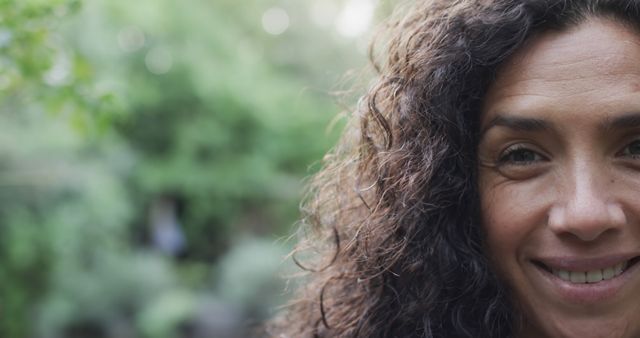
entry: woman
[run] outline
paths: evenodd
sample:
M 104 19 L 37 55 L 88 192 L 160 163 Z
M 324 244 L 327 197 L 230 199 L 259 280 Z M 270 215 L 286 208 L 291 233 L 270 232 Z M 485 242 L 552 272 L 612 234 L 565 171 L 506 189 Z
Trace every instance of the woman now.
M 377 67 L 380 77 L 364 99 L 345 136 L 314 181 L 304 224 L 312 230 L 304 243 L 320 251 L 299 263 L 311 273 L 297 300 L 271 329 L 278 337 L 640 337 L 640 273 L 636 262 L 640 256 L 640 1 L 586 0 L 422 0 L 389 26 L 385 61 Z

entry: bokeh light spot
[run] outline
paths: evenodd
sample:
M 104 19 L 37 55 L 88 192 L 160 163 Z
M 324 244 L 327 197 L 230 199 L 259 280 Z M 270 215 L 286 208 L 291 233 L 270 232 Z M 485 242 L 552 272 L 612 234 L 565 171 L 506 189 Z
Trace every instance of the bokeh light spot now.
M 336 29 L 342 36 L 353 38 L 365 33 L 368 29 L 371 23 L 377 1 L 373 0 L 349 0 L 345 4 L 336 21 Z
M 268 33 L 274 35 L 279 35 L 283 33 L 288 29 L 290 24 L 290 20 L 289 16 L 285 10 L 277 7 L 273 7 L 264 12 L 262 17 L 262 21 L 263 29 Z
M 133 52 L 143 47 L 145 43 L 145 36 L 143 31 L 139 28 L 135 26 L 130 26 L 122 29 L 120 31 L 117 38 L 119 46 L 123 51 L 128 52 Z
M 147 68 L 151 73 L 159 75 L 167 73 L 172 68 L 173 64 L 173 58 L 170 51 L 166 48 L 162 47 L 155 47 L 148 51 L 145 57 L 145 64 Z

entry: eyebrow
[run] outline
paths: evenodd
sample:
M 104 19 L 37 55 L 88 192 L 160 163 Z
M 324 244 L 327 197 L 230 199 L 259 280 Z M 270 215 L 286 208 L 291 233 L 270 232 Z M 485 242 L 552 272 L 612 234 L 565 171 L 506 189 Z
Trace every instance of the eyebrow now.
M 609 131 L 613 129 L 627 129 L 640 127 L 640 112 L 631 112 L 618 116 L 614 118 L 608 119 L 603 123 L 602 128 L 604 130 Z
M 544 131 L 553 129 L 551 124 L 547 121 L 541 119 L 522 117 L 498 115 L 488 123 L 486 127 L 481 130 L 480 137 L 481 137 L 491 128 L 497 126 L 506 127 L 518 131 L 535 132 L 540 131 Z M 640 112 L 630 112 L 622 115 L 607 119 L 600 124 L 600 129 L 607 132 L 614 130 L 640 128 Z
M 480 135 L 484 135 L 487 131 L 493 127 L 498 126 L 506 127 L 514 130 L 532 132 L 547 130 L 551 129 L 550 123 L 544 120 L 533 118 L 510 116 L 499 115 L 494 118 L 481 130 Z M 638 119 L 637 121 L 640 125 L 640 114 L 638 114 L 637 117 Z

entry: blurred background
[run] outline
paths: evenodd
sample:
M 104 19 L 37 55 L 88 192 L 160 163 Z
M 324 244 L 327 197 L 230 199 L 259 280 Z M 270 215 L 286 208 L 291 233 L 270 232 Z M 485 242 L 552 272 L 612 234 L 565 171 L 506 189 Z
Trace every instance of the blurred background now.
M 288 298 L 282 274 L 294 271 L 286 256 L 296 241 L 289 238 L 294 231 L 305 178 L 319 169 L 319 160 L 338 138 L 345 121 L 339 114 L 354 104 L 358 95 L 349 90 L 366 82 L 366 52 L 372 26 L 390 11 L 388 4 L 373 0 L 0 0 L 0 337 L 69 338 L 251 337 L 248 329 L 273 315 Z

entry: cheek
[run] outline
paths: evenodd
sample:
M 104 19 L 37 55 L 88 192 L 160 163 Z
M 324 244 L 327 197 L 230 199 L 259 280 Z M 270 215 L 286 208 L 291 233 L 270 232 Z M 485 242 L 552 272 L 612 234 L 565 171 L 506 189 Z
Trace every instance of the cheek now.
M 481 205 L 482 223 L 486 241 L 487 251 L 498 268 L 503 270 L 506 265 L 513 264 L 521 252 L 534 243 L 535 234 L 544 228 L 547 203 L 547 196 L 535 185 L 503 183 L 505 184 L 481 185 Z
M 510 200 L 496 199 L 492 198 L 490 199 L 482 198 L 482 224 L 485 234 L 487 250 L 493 261 L 497 263 L 503 262 L 505 257 L 512 256 L 516 250 L 518 239 L 523 228 L 522 224 L 517 220 L 520 218 L 517 214 L 517 208 L 513 208 L 510 204 Z

